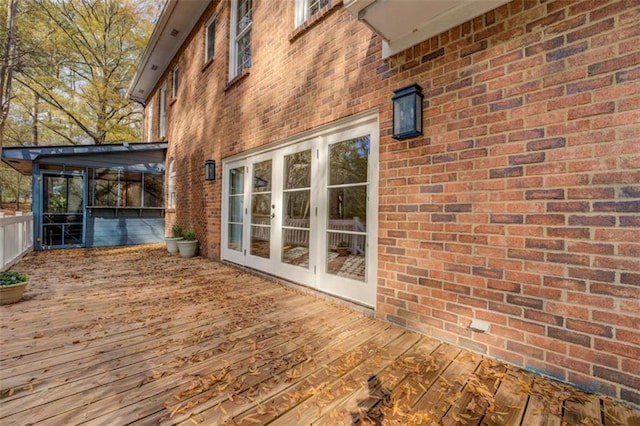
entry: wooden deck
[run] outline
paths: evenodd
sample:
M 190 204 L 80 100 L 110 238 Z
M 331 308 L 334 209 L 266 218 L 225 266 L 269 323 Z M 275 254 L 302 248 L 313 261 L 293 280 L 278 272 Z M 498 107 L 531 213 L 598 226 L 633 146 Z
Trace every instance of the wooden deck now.
M 13 268 L 30 274 L 31 281 L 24 302 L 0 308 L 2 319 L 0 331 L 0 425 L 49 424 L 53 425 L 196 424 L 339 424 L 598 425 L 640 425 L 640 413 L 616 404 L 607 399 L 586 394 L 377 320 L 227 266 L 202 259 L 183 259 L 168 255 L 161 246 L 59 251 L 33 253 Z

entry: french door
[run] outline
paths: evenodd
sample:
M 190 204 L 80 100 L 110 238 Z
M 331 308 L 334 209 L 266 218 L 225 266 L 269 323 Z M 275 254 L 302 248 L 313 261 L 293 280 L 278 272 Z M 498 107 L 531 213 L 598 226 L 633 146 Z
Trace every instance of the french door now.
M 256 269 L 354 301 L 370 306 L 375 306 L 376 266 L 377 191 L 377 120 L 341 129 L 329 129 L 315 136 L 282 145 L 268 151 L 224 162 L 222 253 L 224 259 Z

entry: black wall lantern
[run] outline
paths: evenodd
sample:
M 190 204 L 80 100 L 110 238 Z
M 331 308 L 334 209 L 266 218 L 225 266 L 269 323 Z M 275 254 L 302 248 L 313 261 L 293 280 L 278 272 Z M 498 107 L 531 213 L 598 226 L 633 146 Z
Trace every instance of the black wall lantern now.
M 417 84 L 414 84 L 394 91 L 393 102 L 393 139 L 403 139 L 422 135 L 423 131 L 422 117 L 423 103 L 423 98 L 422 87 Z
M 215 160 L 206 160 L 204 165 L 205 169 L 205 180 L 208 181 L 212 181 L 216 180 L 216 164 Z

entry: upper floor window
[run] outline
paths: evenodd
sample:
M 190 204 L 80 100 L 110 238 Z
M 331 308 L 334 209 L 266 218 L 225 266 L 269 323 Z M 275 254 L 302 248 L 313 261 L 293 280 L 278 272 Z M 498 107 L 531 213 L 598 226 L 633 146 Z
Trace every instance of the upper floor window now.
M 148 111 L 147 118 L 147 141 L 152 141 L 153 139 L 153 104 L 150 104 L 147 111 Z
M 252 0 L 232 0 L 231 27 L 230 39 L 232 40 L 232 45 L 230 51 L 230 80 L 238 75 L 244 70 L 251 67 L 251 40 L 252 18 Z
M 166 83 L 160 88 L 159 99 L 159 138 L 161 139 L 165 137 L 166 133 Z
M 173 70 L 172 75 L 172 98 L 178 97 L 177 96 L 179 84 L 179 67 L 176 66 Z
M 313 15 L 329 4 L 330 4 L 331 0 L 296 0 L 296 27 L 300 26 L 305 22 Z
M 215 53 L 215 33 L 216 21 L 214 16 L 205 26 L 205 62 L 209 61 L 213 57 Z
M 168 208 L 172 209 L 176 207 L 176 161 L 172 160 L 169 167 L 168 190 Z

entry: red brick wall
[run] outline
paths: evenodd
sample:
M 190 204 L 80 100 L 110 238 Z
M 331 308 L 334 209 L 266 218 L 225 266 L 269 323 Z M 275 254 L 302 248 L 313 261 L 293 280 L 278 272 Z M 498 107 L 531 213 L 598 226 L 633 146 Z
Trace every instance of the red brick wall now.
M 167 212 L 167 226 L 176 222 L 195 229 L 198 233 L 201 253 L 212 258 L 220 257 L 221 195 L 221 181 L 204 182 L 204 160 L 216 159 L 220 180 L 223 158 L 275 141 L 376 106 L 381 95 L 386 103 L 388 95 L 371 91 L 375 84 L 386 86 L 375 73 L 381 47 L 381 40 L 343 9 L 341 0 L 335 0 L 309 27 L 294 31 L 294 3 L 285 1 L 256 2 L 254 9 L 252 63 L 249 72 L 230 83 L 228 79 L 230 1 L 214 1 L 203 15 L 157 85 L 153 95 L 148 101 L 154 104 L 153 118 L 156 137 L 159 113 L 157 91 L 163 82 L 167 82 L 167 92 L 171 93 L 171 71 L 175 65 L 180 65 L 181 79 L 177 98 L 168 105 L 167 122 L 168 158 L 177 158 L 178 209 Z M 212 62 L 204 63 L 204 25 L 215 13 L 217 17 L 215 52 Z M 354 45 L 346 48 L 345 39 Z
M 295 32 L 293 1 L 257 2 L 254 12 L 252 66 L 248 74 L 228 85 L 229 6 L 226 1 L 212 3 L 173 62 L 181 66 L 181 86 L 176 100 L 168 108 L 168 158 L 178 159 L 178 208 L 167 216 L 167 224 L 177 222 L 197 230 L 203 255 L 219 258 L 222 181 L 204 182 L 203 163 L 208 158 L 217 160 L 219 180 L 222 159 L 364 110 L 379 108 L 381 122 L 378 287 L 378 317 L 566 381 L 640 404 L 640 227 L 640 14 L 637 3 L 609 1 L 515 1 L 385 60 L 381 60 L 381 40 L 342 8 L 341 1 L 306 30 Z M 398 142 L 390 137 L 392 90 L 416 82 L 425 89 L 425 136 Z M 204 22 L 217 13 L 216 53 L 212 63 L 203 64 Z M 473 333 L 467 328 L 473 317 L 492 323 L 490 334 Z M 155 102 L 154 121 L 160 115 Z
M 640 403 L 640 172 L 640 10 L 637 2 L 553 2 L 515 1 L 385 61 L 377 72 L 395 88 L 416 82 L 425 89 L 425 138 L 400 141 L 382 137 L 381 155 L 378 316 L 473 350 L 588 388 Z M 474 333 L 467 327 L 474 317 L 491 323 L 490 334 Z M 390 123 L 386 120 L 382 132 L 388 136 Z

